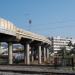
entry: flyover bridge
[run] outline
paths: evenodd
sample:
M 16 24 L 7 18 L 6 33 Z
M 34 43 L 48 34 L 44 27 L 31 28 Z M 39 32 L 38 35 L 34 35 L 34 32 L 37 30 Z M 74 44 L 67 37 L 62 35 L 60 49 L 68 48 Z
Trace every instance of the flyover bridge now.
M 43 50 L 43 61 L 46 61 L 49 57 L 49 50 L 51 42 L 50 41 L 47 37 L 41 35 L 35 34 L 37 33 L 32 33 L 32 32 L 21 29 L 17 27 L 12 23 L 9 21 L 2 18 L 0 18 L 0 42 L 7 42 L 8 44 L 8 54 L 9 64 L 12 64 L 13 62 L 13 53 L 12 55 L 13 45 L 15 43 L 19 43 L 23 45 L 24 47 L 24 63 L 26 64 L 30 64 L 30 57 L 32 62 L 34 61 L 34 56 L 33 55 L 34 51 L 37 51 L 38 55 L 38 63 L 41 64 L 42 60 L 41 61 L 42 52 Z M 31 51 L 31 57 L 30 54 L 30 49 Z

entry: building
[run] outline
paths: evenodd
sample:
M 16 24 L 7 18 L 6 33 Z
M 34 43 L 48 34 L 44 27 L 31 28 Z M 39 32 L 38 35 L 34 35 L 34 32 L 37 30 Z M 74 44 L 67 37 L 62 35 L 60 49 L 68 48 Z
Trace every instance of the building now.
M 57 37 L 52 37 L 51 42 L 52 40 L 52 47 L 54 48 L 52 48 L 54 51 L 54 53 L 57 53 L 58 50 L 61 50 L 61 47 L 66 47 L 67 51 L 68 50 L 72 49 L 68 46 L 68 43 L 71 42 L 69 41 L 74 42 L 72 38 L 63 38 L 59 36 Z

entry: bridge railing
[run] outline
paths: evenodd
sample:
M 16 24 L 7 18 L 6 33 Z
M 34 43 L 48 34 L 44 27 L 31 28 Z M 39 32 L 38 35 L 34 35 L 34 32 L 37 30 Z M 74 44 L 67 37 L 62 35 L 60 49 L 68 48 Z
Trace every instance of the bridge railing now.
M 39 35 L 35 33 L 33 33 L 29 31 L 24 30 L 19 28 L 17 28 L 17 34 L 19 34 L 25 38 L 31 38 L 33 40 L 37 40 L 42 41 L 47 43 L 51 43 L 50 40 L 48 40 L 45 36 Z
M 16 30 L 16 26 L 12 23 L 4 19 L 0 18 L 0 29 L 4 30 L 11 34 L 14 34 L 15 36 Z

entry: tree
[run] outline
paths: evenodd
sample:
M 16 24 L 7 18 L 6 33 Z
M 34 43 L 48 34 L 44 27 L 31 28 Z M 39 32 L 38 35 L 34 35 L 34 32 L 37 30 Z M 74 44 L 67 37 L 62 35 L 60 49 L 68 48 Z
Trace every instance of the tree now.
M 73 47 L 70 51 L 70 55 L 74 54 L 75 56 L 75 44 L 73 44 L 72 47 Z
M 60 47 L 60 51 L 59 49 L 58 54 L 64 58 L 67 53 L 66 47 Z
M 73 47 L 70 52 L 70 55 L 72 59 L 71 63 L 72 61 L 71 65 L 72 63 L 72 70 L 74 70 L 74 62 L 75 50 L 75 44 L 73 44 L 72 47 Z
M 72 42 L 70 41 L 68 44 L 69 47 L 73 46 Z
M 53 37 L 49 38 L 51 37 L 47 37 L 51 42 L 51 44 L 49 48 L 51 54 L 52 52 L 53 54 L 54 49 L 53 48 Z
M 71 48 L 69 53 L 71 58 L 72 70 L 74 70 L 74 62 L 75 50 L 75 44 L 72 44 L 70 41 L 68 45 L 69 47 L 73 47 Z
M 60 47 L 60 51 L 59 49 L 58 53 L 61 57 L 61 63 L 63 66 L 66 65 L 66 58 L 68 54 L 68 53 L 65 46 L 64 47 Z

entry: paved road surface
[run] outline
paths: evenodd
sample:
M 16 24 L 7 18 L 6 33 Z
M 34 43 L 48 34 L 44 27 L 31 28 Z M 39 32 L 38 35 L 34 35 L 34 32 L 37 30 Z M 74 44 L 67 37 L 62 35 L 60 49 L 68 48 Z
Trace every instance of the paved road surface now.
M 62 73 L 66 75 L 68 74 L 68 75 L 75 75 L 75 71 L 73 71 L 71 70 L 71 71 L 68 71 L 68 70 L 63 70 L 59 68 L 58 69 L 54 69 L 48 66 L 46 67 L 45 66 L 24 66 L 22 65 L 22 66 L 17 66 L 15 65 L 15 66 L 13 65 L 11 66 L 11 65 L 0 65 L 0 71 L 3 71 L 4 73 L 9 72 L 9 74 L 8 75 L 12 75 L 12 74 L 10 74 L 10 72 L 16 73 L 14 75 L 21 75 L 22 74 L 22 75 L 25 75 L 26 74 L 27 75 L 28 74 L 29 75 L 30 74 L 31 75 L 32 74 L 32 75 L 38 75 L 39 74 L 39 75 L 42 75 L 43 74 L 43 75 L 49 75 L 49 73 L 58 73 L 57 75 L 59 74 Z M 2 75 L 6 75 L 6 74 L 2 74 Z M 1 75 L 1 74 L 0 74 Z

